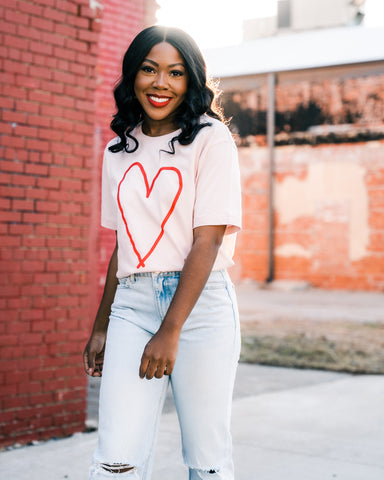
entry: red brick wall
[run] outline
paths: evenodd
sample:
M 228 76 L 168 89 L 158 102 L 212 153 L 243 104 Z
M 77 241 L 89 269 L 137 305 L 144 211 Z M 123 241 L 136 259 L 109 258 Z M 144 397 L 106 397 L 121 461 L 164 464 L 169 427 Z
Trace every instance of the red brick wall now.
M 356 144 L 326 145 L 317 147 L 303 146 L 276 147 L 275 172 L 275 279 L 304 280 L 317 287 L 384 291 L 384 141 L 376 141 Z M 267 163 L 268 153 L 265 147 L 240 148 L 240 158 L 243 188 L 244 228 L 240 234 L 236 260 L 238 264 L 233 274 L 236 280 L 248 278 L 259 281 L 266 281 L 268 260 L 267 253 L 268 244 L 267 223 Z
M 129 9 L 129 16 L 127 16 L 127 4 L 123 2 L 110 2 L 105 4 L 103 12 L 103 21 L 101 25 L 100 52 L 98 64 L 98 87 L 96 93 L 97 110 L 96 119 L 96 130 L 98 150 L 98 166 L 95 170 L 96 177 L 94 182 L 95 194 L 95 203 L 99 204 L 100 194 L 100 177 L 102 156 L 105 146 L 115 135 L 109 126 L 115 111 L 113 92 L 114 85 L 120 76 L 122 59 L 129 44 L 133 38 L 145 25 L 146 10 L 142 2 L 133 2 Z M 111 230 L 100 228 L 99 233 L 100 242 L 95 255 L 99 260 L 98 292 L 91 315 L 93 316 L 97 308 L 98 302 L 103 290 L 108 263 L 115 244 L 115 234 Z M 100 222 L 99 210 L 98 208 L 96 222 L 98 226 Z M 120 20 L 124 18 L 124 23 Z
M 0 269 L 1 346 L 0 373 L 0 445 L 65 435 L 84 429 L 86 403 L 86 377 L 82 371 L 81 353 L 88 336 L 96 298 L 98 235 L 98 184 L 101 146 L 106 140 L 111 111 L 106 95 L 115 80 L 115 68 L 128 41 L 141 26 L 144 13 L 140 2 L 132 1 L 122 3 L 105 0 L 103 12 L 89 9 L 89 0 L 51 0 L 17 1 L 0 0 L 0 57 L 1 79 L 0 102 L 2 107 L 0 129 Z

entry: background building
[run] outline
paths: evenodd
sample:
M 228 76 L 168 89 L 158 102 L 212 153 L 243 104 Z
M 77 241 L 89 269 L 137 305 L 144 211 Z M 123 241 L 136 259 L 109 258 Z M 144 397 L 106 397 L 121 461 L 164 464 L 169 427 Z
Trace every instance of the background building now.
M 239 237 L 240 247 L 237 251 L 237 268 L 231 273 L 235 279 L 251 279 L 262 282 L 279 279 L 304 280 L 315 286 L 326 288 L 365 289 L 382 291 L 384 286 L 384 65 L 383 28 L 368 28 L 356 25 L 361 19 L 360 6 L 365 2 L 305 2 L 292 0 L 279 2 L 278 16 L 263 21 L 245 23 L 246 36 L 257 38 L 236 46 L 208 51 L 207 58 L 213 75 L 220 78 L 224 92 L 223 100 L 225 111 L 238 138 L 243 184 L 244 228 Z M 288 11 L 290 20 L 280 27 L 280 16 Z

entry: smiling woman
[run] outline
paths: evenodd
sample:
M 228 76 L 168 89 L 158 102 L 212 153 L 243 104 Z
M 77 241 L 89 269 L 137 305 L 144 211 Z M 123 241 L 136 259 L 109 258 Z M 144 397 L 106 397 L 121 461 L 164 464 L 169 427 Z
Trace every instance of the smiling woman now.
M 117 135 L 105 148 L 102 178 L 102 226 L 116 231 L 116 245 L 110 261 L 104 293 L 84 355 L 84 368 L 88 375 L 103 377 L 100 391 L 99 442 L 94 457 L 92 480 L 123 477 L 150 480 L 156 434 L 167 387 L 171 383 L 182 434 L 184 461 L 188 467 L 190 480 L 234 480 L 230 428 L 231 397 L 240 349 L 239 319 L 234 289 L 226 270 L 231 265 L 236 235 L 241 225 L 240 175 L 235 144 L 215 103 L 215 92 L 207 80 L 205 62 L 194 40 L 180 29 L 154 26 L 144 30 L 135 38 L 124 56 L 122 76 L 114 92 L 118 110 L 110 126 Z
M 183 59 L 178 51 L 173 46 L 166 42 L 161 42 L 154 46 L 147 55 L 139 69 L 134 84 L 134 89 L 137 99 L 143 108 L 144 116 L 143 133 L 152 136 L 158 136 L 170 133 L 177 128 L 177 124 L 175 120 L 175 115 L 177 110 L 183 102 L 187 91 L 188 79 Z

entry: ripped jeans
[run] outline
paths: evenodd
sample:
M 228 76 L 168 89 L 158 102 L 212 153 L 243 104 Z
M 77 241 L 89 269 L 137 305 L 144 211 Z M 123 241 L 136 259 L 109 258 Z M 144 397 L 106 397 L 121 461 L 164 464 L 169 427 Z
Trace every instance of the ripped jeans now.
M 238 311 L 234 288 L 226 271 L 214 271 L 210 276 L 200 297 L 182 329 L 176 362 L 171 376 L 164 376 L 160 379 L 139 379 L 139 367 L 144 347 L 158 329 L 172 299 L 179 280 L 180 272 L 143 273 L 131 275 L 120 280 L 112 308 L 108 330 L 100 395 L 98 445 L 93 457 L 91 480 L 132 478 L 142 480 L 150 480 L 154 450 L 159 421 L 169 381 L 171 385 L 180 426 L 184 463 L 189 467 L 189 480 L 234 480 L 230 420 L 233 386 L 240 350 L 240 337 Z

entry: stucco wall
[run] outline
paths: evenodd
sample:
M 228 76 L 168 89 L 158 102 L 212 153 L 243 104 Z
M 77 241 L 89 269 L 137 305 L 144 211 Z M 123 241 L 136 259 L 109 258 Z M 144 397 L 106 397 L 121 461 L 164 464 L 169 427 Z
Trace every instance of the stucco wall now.
M 274 186 L 275 240 L 275 278 L 305 280 L 316 286 L 330 288 L 384 290 L 384 141 L 362 143 L 318 146 L 288 146 L 276 148 Z M 268 261 L 267 256 L 268 235 L 267 230 L 267 170 L 268 152 L 266 147 L 239 148 L 243 187 L 244 229 L 239 235 L 239 245 L 237 256 L 238 265 L 233 272 L 235 279 L 246 278 L 262 281 L 266 279 Z

